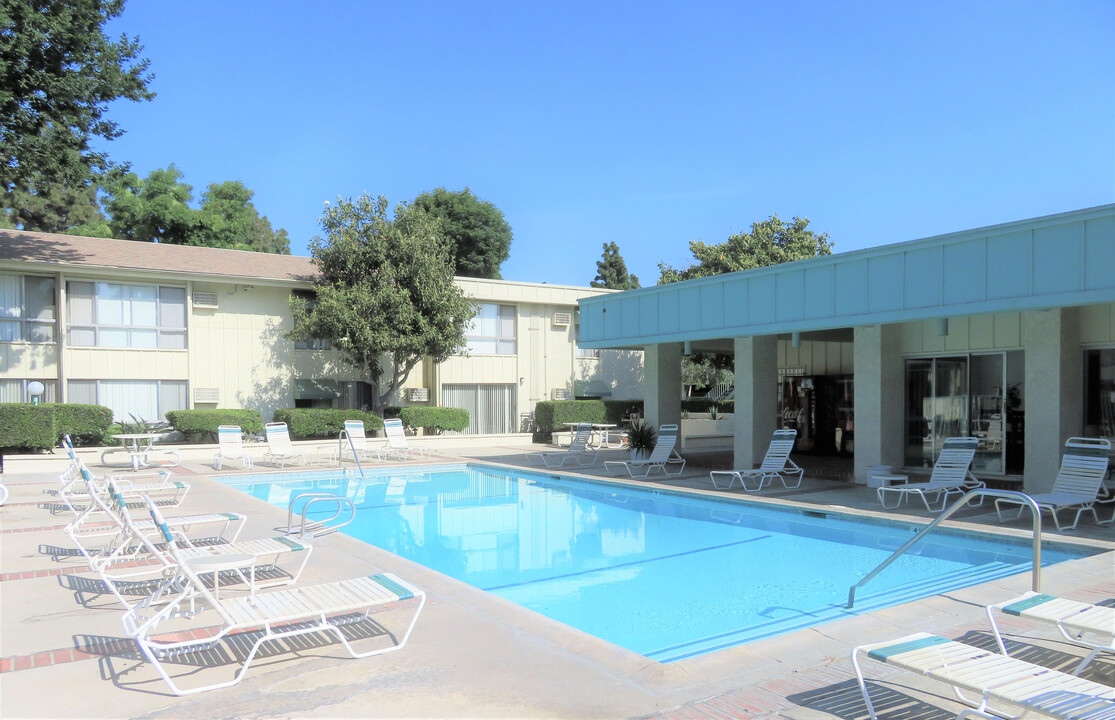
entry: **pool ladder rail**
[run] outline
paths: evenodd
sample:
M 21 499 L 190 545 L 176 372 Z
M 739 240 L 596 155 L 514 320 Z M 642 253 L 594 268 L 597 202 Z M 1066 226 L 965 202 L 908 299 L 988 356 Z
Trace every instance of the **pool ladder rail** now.
M 1033 519 L 1033 564 L 1031 576 L 1032 590 L 1039 593 L 1041 589 L 1041 515 L 1039 507 L 1034 500 L 1024 493 L 1013 491 L 985 489 L 976 489 L 967 493 L 916 534 L 873 570 L 858 582 L 850 587 L 846 608 L 850 609 L 854 606 L 856 591 L 871 580 L 949 517 L 976 497 L 994 497 L 1015 499 L 1030 507 Z
M 336 532 L 353 521 L 355 517 L 355 507 L 351 500 L 345 497 L 329 493 L 302 493 L 293 497 L 288 506 L 288 519 L 286 535 L 296 535 L 300 538 L 305 538 L 308 533 L 311 538 L 319 537 Z M 336 510 L 332 516 L 326 519 L 317 521 L 307 521 L 307 512 L 312 504 L 331 501 L 336 504 Z M 295 505 L 301 499 L 306 499 L 302 507 L 298 526 L 293 525 L 293 517 Z M 346 507 L 349 511 L 349 517 L 342 522 L 335 525 L 328 524 L 340 517 Z

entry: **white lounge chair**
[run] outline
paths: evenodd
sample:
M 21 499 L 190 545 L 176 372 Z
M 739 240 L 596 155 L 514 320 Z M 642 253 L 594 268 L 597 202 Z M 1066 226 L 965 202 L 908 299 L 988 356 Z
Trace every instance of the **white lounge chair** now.
M 753 470 L 711 471 L 710 478 L 715 489 L 730 489 L 737 479 L 746 492 L 760 492 L 766 484 L 771 483 L 776 479 L 780 480 L 786 489 L 799 488 L 803 477 L 803 470 L 792 461 L 789 456 L 793 448 L 797 433 L 797 429 L 782 429 L 774 431 L 770 445 L 760 467 Z M 728 484 L 721 488 L 717 483 L 717 476 L 728 478 Z M 748 486 L 746 480 L 758 478 L 758 485 L 753 488 Z M 791 486 L 788 481 L 787 477 L 796 477 L 796 482 Z
M 679 476 L 684 470 L 686 461 L 675 452 L 678 434 L 678 426 L 674 424 L 662 425 L 659 429 L 657 442 L 649 457 L 642 460 L 614 461 L 605 461 L 605 470 L 610 473 L 618 473 L 625 472 L 632 477 L 648 477 L 652 470 L 659 469 L 666 475 Z M 677 472 L 669 472 L 669 466 L 677 466 Z M 645 471 L 640 474 L 635 473 L 636 468 Z
M 1090 649 L 1089 653 L 1071 674 L 1078 675 L 1092 662 L 1099 653 L 1115 653 L 1115 607 L 1101 606 L 1029 591 L 1022 595 L 1003 602 L 986 606 L 986 611 L 1000 650 L 1005 655 L 1009 654 L 996 620 L 996 612 L 1016 617 L 1055 625 L 1067 641 Z M 1085 639 L 1085 637 L 1099 636 L 1096 640 Z
M 143 527 L 132 519 L 129 509 L 114 482 L 109 480 L 106 498 L 98 494 L 95 499 L 122 529 L 108 545 L 89 559 L 90 569 L 97 573 L 105 584 L 123 605 L 130 608 L 135 601 L 150 594 L 144 591 L 141 598 L 125 597 L 125 589 L 134 587 L 138 578 L 158 579 L 167 575 L 176 565 L 176 558 L 183 558 L 192 564 L 196 572 L 203 573 L 207 563 L 213 568 L 214 582 L 219 582 L 219 571 L 231 562 L 237 570 L 247 569 L 247 574 L 240 573 L 251 591 L 296 582 L 308 561 L 313 546 L 295 538 L 283 536 L 246 541 L 197 544 L 180 529 L 173 531 L 165 518 L 158 524 L 153 520 Z M 291 572 L 260 580 L 259 570 L 275 571 L 281 558 L 300 560 Z M 172 544 L 180 551 L 175 556 L 171 554 L 168 544 Z M 140 581 L 139 585 L 146 588 L 150 584 Z
M 362 460 L 376 459 L 381 460 L 385 459 L 385 454 L 383 448 L 374 448 L 368 445 L 364 422 L 359 420 L 346 420 L 338 441 L 338 459 L 345 460 L 346 453 Z
M 1091 512 L 1095 521 L 1100 524 L 1095 504 L 1103 492 L 1103 482 L 1107 473 L 1111 449 L 1110 441 L 1105 438 L 1070 437 L 1066 442 L 1061 465 L 1050 492 L 1028 496 L 1038 505 L 1039 510 L 1051 512 L 1058 531 L 1075 529 L 1084 512 Z M 1007 498 L 997 498 L 995 504 L 999 520 L 1004 522 L 1003 505 L 1018 505 L 1018 513 L 1006 520 L 1017 520 L 1027 506 L 1025 502 Z M 1077 513 L 1071 526 L 1062 526 L 1058 511 L 1075 509 Z
M 63 437 L 62 445 L 71 460 L 71 466 L 59 475 L 60 488 L 43 491 L 49 494 L 58 496 L 72 514 L 79 515 L 85 511 L 92 509 L 89 482 L 95 477 L 74 451 L 67 435 Z M 135 500 L 144 494 L 157 495 L 161 504 L 171 506 L 180 505 L 191 488 L 190 484 L 180 480 L 170 480 L 170 473 L 166 471 L 149 472 L 124 476 L 116 476 L 123 494 Z
M 973 716 L 997 720 L 1004 717 L 1018 717 L 1031 713 L 1059 720 L 1111 720 L 1115 715 L 1115 688 L 986 650 L 926 633 L 917 633 L 899 639 L 855 647 L 851 656 L 858 683 L 871 720 L 878 720 L 859 663 L 860 656 L 950 685 L 960 701 L 972 707 L 956 715 L 958 719 Z M 966 693 L 975 693 L 978 699 L 969 698 Z
M 219 448 L 213 463 L 215 470 L 220 470 L 224 460 L 241 460 L 242 468 L 248 469 L 253 467 L 253 457 L 243 449 L 243 433 L 239 425 L 219 425 L 218 432 Z
M 303 464 L 307 463 L 307 455 L 294 449 L 290 439 L 288 427 L 285 422 L 274 422 L 265 424 L 265 433 L 268 449 L 263 459 L 284 468 L 287 461 L 293 462 L 297 460 Z
M 589 445 L 592 436 L 593 428 L 592 423 L 579 423 L 576 427 L 566 452 L 529 453 L 526 457 L 529 463 L 532 459 L 537 458 L 547 467 L 563 467 L 566 461 L 575 459 L 580 466 L 594 465 L 599 453 Z M 590 460 L 586 463 L 586 458 Z
M 897 509 L 904 500 L 909 500 L 916 496 L 920 498 L 930 513 L 943 512 L 951 495 L 963 495 L 972 490 L 987 487 L 971 473 L 970 467 L 979 444 L 979 439 L 972 437 L 952 437 L 945 440 L 941 452 L 936 461 L 929 481 L 878 487 L 877 496 L 884 509 Z M 929 495 L 940 499 L 940 507 L 935 507 L 930 503 Z M 893 505 L 886 504 L 888 496 L 894 497 L 895 501 Z M 980 506 L 984 498 L 980 497 L 972 506 Z
M 430 448 L 418 446 L 411 446 L 405 433 L 402 421 L 398 418 L 384 419 L 384 427 L 387 440 L 386 452 L 404 460 L 408 459 L 412 454 L 424 457 L 429 457 L 433 454 Z
M 311 586 L 300 586 L 251 595 L 220 598 L 206 586 L 172 542 L 167 545 L 177 564 L 176 573 L 166 580 L 156 593 L 133 607 L 121 618 L 124 628 L 175 695 L 185 695 L 238 684 L 264 643 L 318 633 L 333 633 L 352 657 L 361 658 L 398 650 L 404 647 L 427 599 L 423 592 L 394 575 L 386 573 Z M 418 606 L 402 638 L 390 646 L 357 653 L 340 629 L 341 625 L 365 619 L 376 606 L 418 598 Z M 242 666 L 232 679 L 198 687 L 180 688 L 162 663 L 165 658 L 197 658 L 201 662 L 224 654 L 203 652 L 218 646 L 227 636 L 242 633 L 241 644 L 246 651 Z M 183 632 L 199 627 L 209 627 L 219 625 L 217 632 L 202 639 L 179 639 Z M 271 643 L 270 649 L 302 647 L 297 643 Z M 160 523 L 158 507 L 149 503 L 153 521 Z M 185 615 L 194 622 L 175 622 Z M 197 670 L 190 668 L 184 675 L 193 674 Z

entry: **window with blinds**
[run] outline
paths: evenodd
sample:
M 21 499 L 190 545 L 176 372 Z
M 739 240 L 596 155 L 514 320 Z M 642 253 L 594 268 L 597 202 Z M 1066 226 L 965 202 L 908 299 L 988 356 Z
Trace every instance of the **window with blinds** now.
M 441 406 L 460 408 L 468 410 L 470 425 L 462 434 L 498 434 L 516 432 L 518 420 L 516 410 L 516 386 L 512 384 L 447 384 L 442 386 Z
M 74 281 L 67 282 L 67 336 L 69 345 L 86 347 L 186 349 L 186 289 L 181 287 Z
M 15 342 L 47 343 L 55 341 L 56 304 L 55 299 L 55 280 L 49 277 L 0 274 L 0 341 Z

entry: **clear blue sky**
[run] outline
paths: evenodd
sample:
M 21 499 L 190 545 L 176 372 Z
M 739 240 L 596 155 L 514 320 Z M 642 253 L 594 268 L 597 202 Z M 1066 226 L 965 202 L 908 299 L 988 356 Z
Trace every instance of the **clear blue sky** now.
M 174 162 L 199 196 L 209 183 L 238 179 L 254 190 L 257 209 L 290 234 L 292 253 L 306 255 L 325 201 L 367 193 L 402 202 L 439 186 L 472 191 L 500 208 L 516 234 L 503 278 L 587 286 L 604 243 L 612 240 L 645 286 L 657 282 L 657 263 L 690 264 L 689 241 L 721 242 L 772 214 L 809 217 L 814 231 L 830 233 L 838 252 L 1115 202 L 1115 2 L 697 2 L 440 2 L 132 0 L 108 32 L 139 35 L 156 76 L 154 102 L 113 104 L 110 114 L 128 133 L 106 146 L 115 160 L 130 162 L 141 175 Z

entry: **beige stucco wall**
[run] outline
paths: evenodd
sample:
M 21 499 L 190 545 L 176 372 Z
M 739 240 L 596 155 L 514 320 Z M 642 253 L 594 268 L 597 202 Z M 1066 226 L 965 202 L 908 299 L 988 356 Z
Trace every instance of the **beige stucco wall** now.
M 805 375 L 830 375 L 851 374 L 854 370 L 854 344 L 850 342 L 837 342 L 801 341 L 799 347 L 795 348 L 790 340 L 778 340 L 777 347 L 779 368 L 802 368 Z
M 0 376 L 24 379 L 57 379 L 59 371 L 58 362 L 58 343 L 5 342 L 0 344 Z

